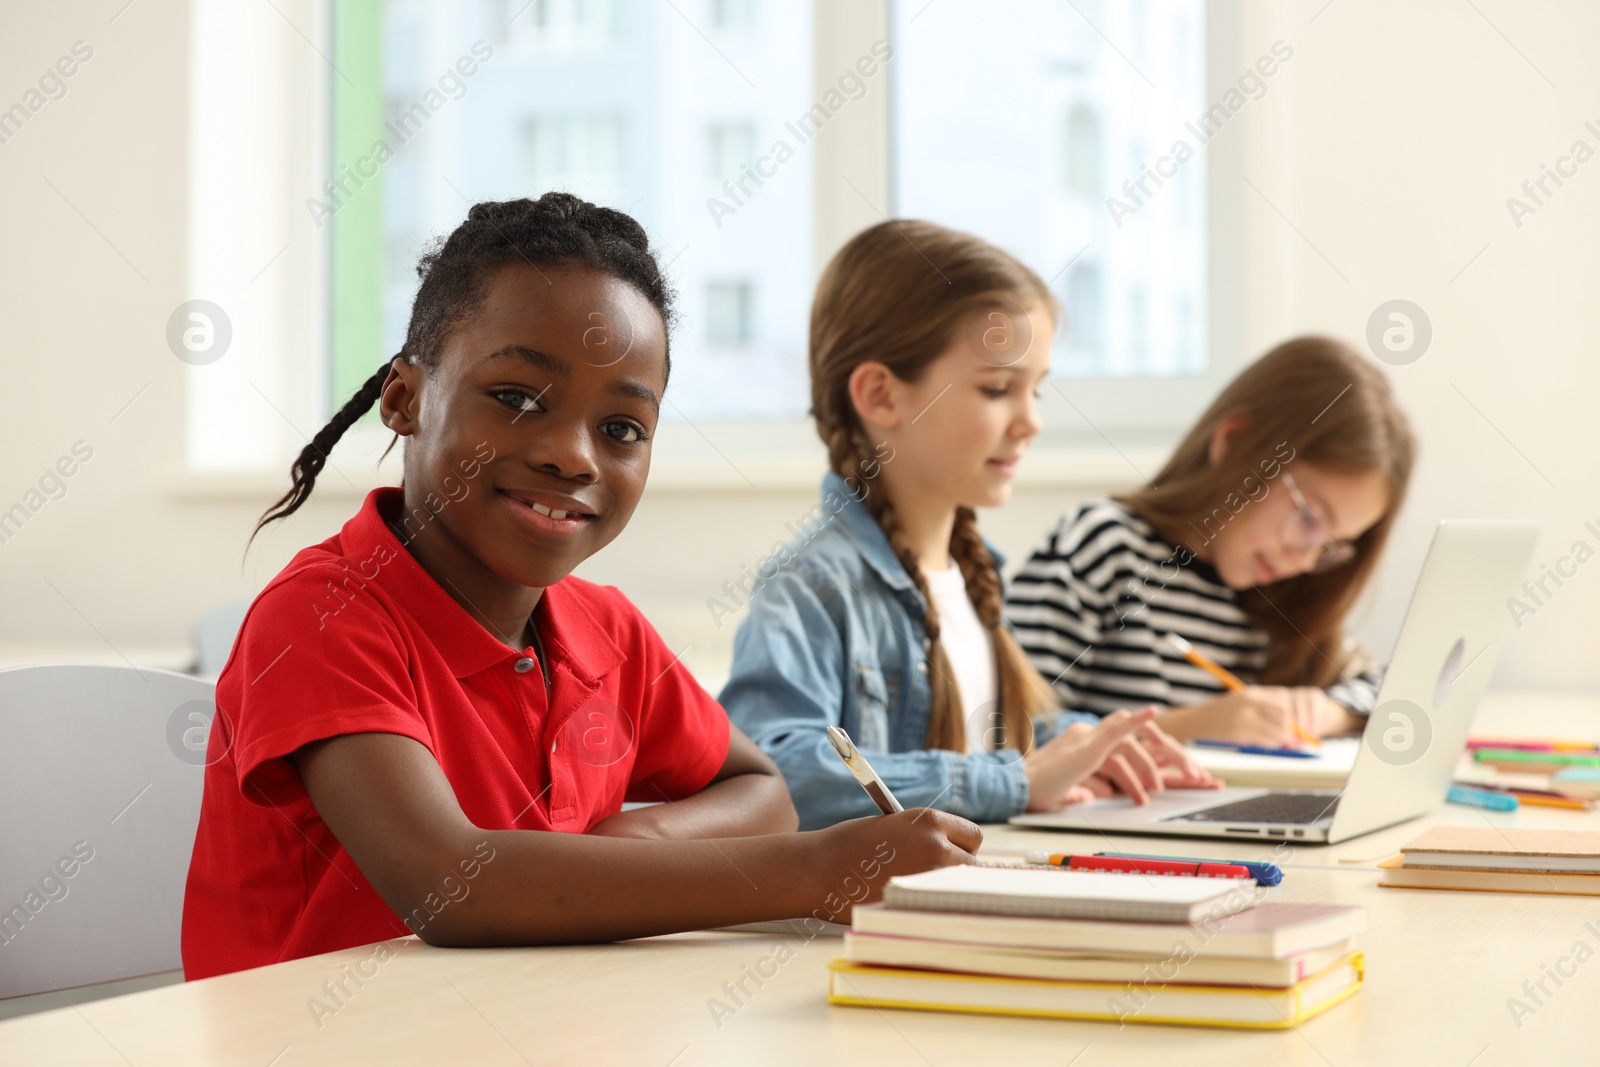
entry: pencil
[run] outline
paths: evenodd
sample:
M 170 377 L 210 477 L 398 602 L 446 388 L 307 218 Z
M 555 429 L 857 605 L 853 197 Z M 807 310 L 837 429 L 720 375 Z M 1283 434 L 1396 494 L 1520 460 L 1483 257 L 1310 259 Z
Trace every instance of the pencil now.
M 1230 691 L 1237 691 L 1246 688 L 1245 682 L 1201 653 L 1189 642 L 1181 636 L 1169 632 L 1163 635 L 1168 644 L 1190 662 L 1215 677 Z M 1320 739 L 1311 734 L 1295 723 L 1291 724 L 1297 739 L 1306 744 L 1320 747 Z
M 1506 791 L 1525 805 L 1582 810 L 1590 810 L 1592 803 L 1582 798 L 1557 797 L 1540 794 L 1532 794 L 1512 789 Z

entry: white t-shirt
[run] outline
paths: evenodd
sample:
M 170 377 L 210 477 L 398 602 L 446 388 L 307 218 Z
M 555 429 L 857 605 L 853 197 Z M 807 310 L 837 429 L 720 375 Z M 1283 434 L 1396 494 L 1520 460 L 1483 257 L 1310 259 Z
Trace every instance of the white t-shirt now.
M 989 633 L 981 623 L 967 593 L 965 580 L 959 567 L 953 566 L 942 572 L 923 571 L 938 614 L 941 628 L 940 640 L 954 673 L 959 702 L 967 729 L 969 751 L 977 752 L 993 750 L 991 730 L 997 690 L 993 644 Z

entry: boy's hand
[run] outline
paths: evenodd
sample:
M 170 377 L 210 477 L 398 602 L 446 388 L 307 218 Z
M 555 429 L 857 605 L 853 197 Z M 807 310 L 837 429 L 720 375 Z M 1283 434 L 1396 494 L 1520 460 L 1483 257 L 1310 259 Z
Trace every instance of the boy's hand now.
M 983 832 L 971 821 L 948 813 L 926 808 L 847 821 L 814 833 L 816 844 L 811 874 L 816 880 L 818 902 L 809 915 L 827 921 L 847 923 L 854 905 L 878 901 L 888 878 L 953 865 L 972 864 Z

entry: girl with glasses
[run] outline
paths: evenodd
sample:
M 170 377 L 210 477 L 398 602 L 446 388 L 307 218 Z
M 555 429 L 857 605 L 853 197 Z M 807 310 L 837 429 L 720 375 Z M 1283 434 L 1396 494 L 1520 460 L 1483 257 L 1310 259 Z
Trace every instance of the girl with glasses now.
M 1069 708 L 1098 712 L 1152 703 L 1165 709 L 1156 720 L 1169 735 L 1283 747 L 1306 735 L 1323 736 L 1361 728 L 1375 700 L 1382 673 L 1343 635 L 1344 619 L 1375 569 L 1405 494 L 1417 446 L 1382 371 L 1347 346 L 1325 337 L 1301 337 L 1280 345 L 1242 372 L 1219 394 L 1149 484 L 1123 495 L 1084 504 L 1062 518 L 1013 581 L 1006 612 L 1020 643 Z M 1195 650 L 1246 682 L 1233 692 L 1171 645 L 1168 633 L 1186 639 Z

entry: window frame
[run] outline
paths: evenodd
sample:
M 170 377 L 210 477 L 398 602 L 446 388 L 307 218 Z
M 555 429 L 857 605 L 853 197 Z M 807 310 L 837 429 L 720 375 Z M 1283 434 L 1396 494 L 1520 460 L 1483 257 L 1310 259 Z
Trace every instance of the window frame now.
M 1044 429 L 1033 450 L 1072 452 L 1094 446 L 1157 448 L 1176 441 L 1214 396 L 1249 361 L 1244 345 L 1243 256 L 1243 169 L 1246 147 L 1243 135 L 1216 139 L 1206 146 L 1207 371 L 1203 374 L 1162 377 L 1052 377 L 1042 389 L 1039 408 Z M 1218 100 L 1239 67 L 1241 19 L 1236 5 L 1205 0 L 1205 99 Z M 918 0 L 876 0 L 881 3 L 920 7 Z M 887 139 L 893 150 L 892 128 Z
M 331 356 L 337 324 L 330 315 L 334 228 L 317 228 L 302 202 L 319 189 L 332 159 L 333 82 L 331 0 L 281 0 L 289 26 L 271 10 L 270 54 L 280 71 L 260 124 L 247 140 L 252 157 L 209 166 L 207 134 L 217 124 L 215 82 L 230 73 L 205 53 L 222 37 L 268 26 L 228 0 L 190 0 L 196 27 L 191 39 L 191 133 L 190 290 L 199 295 L 217 291 L 220 253 L 214 227 L 220 204 L 248 208 L 216 185 L 252 162 L 270 164 L 279 179 L 265 190 L 278 199 L 266 228 L 292 265 L 267 313 L 278 315 L 278 344 L 256 353 L 250 366 L 191 367 L 186 464 L 190 492 L 223 491 L 224 475 L 279 473 L 355 386 L 335 377 Z M 1207 146 L 1208 371 L 1197 378 L 1053 379 L 1040 400 L 1045 430 L 1019 475 L 1020 484 L 1086 484 L 1116 470 L 1144 477 L 1220 387 L 1245 364 L 1245 227 L 1243 199 L 1247 130 L 1218 140 Z M 657 492 L 813 489 L 825 465 L 824 450 L 809 419 L 689 422 L 664 420 L 656 435 L 651 486 Z M 893 103 L 889 82 L 830 123 L 830 136 L 814 142 L 814 278 L 848 236 L 893 214 Z M 891 36 L 893 0 L 815 0 L 814 68 L 818 85 L 831 81 L 875 41 Z M 378 459 L 391 435 L 365 422 L 352 429 L 335 451 L 332 465 L 347 476 L 324 481 L 357 493 L 395 477 L 399 449 L 378 469 Z M 1234 5 L 1211 0 L 1206 4 L 1206 98 L 1217 99 L 1243 62 L 1242 17 Z M 220 367 L 228 389 L 202 381 Z M 218 401 L 223 393 L 248 402 L 230 407 Z

